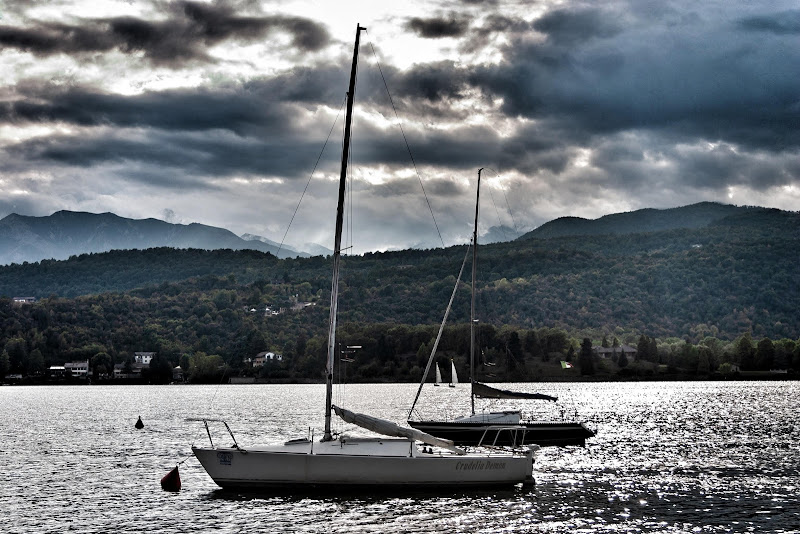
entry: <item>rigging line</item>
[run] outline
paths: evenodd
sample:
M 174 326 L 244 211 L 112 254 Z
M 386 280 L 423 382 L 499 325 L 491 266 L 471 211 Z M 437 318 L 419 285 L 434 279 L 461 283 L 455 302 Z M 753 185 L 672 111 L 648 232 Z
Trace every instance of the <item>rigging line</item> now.
M 507 208 L 513 224 L 515 233 L 519 233 L 513 214 L 504 189 L 501 189 L 502 192 L 506 203 Z
M 474 244 L 471 240 L 467 247 L 464 258 L 452 293 L 436 338 L 434 343 L 418 389 L 414 400 L 408 414 L 408 419 L 412 416 L 417 402 L 419 398 L 435 358 L 438 345 L 442 336 L 444 328 L 459 286 L 465 265 L 469 256 L 469 252 Z
M 504 241 L 508 240 L 505 232 L 504 227 L 500 218 L 499 211 L 494 200 L 493 195 L 491 189 L 493 188 L 489 187 L 488 188 L 491 200 L 495 209 L 497 217 L 500 230 L 503 236 Z
M 276 255 L 277 258 L 282 248 L 291 226 L 309 186 L 314 173 L 316 170 L 332 133 L 333 129 L 334 129 L 346 101 L 346 98 L 345 98 L 333 123 L 323 146 L 307 181 L 307 182 L 285 232 Z
M 501 188 L 507 208 L 513 224 L 515 233 L 519 233 L 519 231 L 512 211 L 509 204 L 507 196 L 504 189 Z M 499 173 L 495 170 L 487 167 L 487 170 L 490 170 L 495 173 L 495 175 L 499 177 Z
M 400 130 L 408 152 L 414 169 L 417 176 L 436 229 L 443 247 L 444 249 L 445 246 L 442 235 L 435 217 L 428 197 L 426 192 L 418 169 L 404 131 L 400 122 L 399 115 L 388 87 L 388 84 L 382 71 L 382 69 L 372 42 L 369 43 L 372 50 L 390 102 L 398 122 L 398 126 Z
M 209 405 L 208 411 L 213 414 L 215 400 L 221 386 L 225 378 L 226 371 L 223 368 L 223 371 L 220 380 L 215 389 Z M 197 430 L 192 441 L 192 445 L 196 442 L 197 436 L 200 432 L 200 430 Z M 227 362 L 226 365 L 227 368 Z

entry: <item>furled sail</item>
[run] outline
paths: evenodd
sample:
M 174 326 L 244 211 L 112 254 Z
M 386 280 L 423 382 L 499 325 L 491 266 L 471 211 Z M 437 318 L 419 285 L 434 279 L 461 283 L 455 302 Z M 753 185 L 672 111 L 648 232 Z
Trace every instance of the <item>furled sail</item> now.
M 389 436 L 402 437 L 420 441 L 429 445 L 445 448 L 461 455 L 466 454 L 465 450 L 455 447 L 451 440 L 438 438 L 426 433 L 412 428 L 402 427 L 390 421 L 371 416 L 364 414 L 358 413 L 333 405 L 332 408 L 338 417 L 347 422 L 383 435 Z
M 474 382 L 472 386 L 472 392 L 474 396 L 481 398 L 512 399 L 535 399 L 542 400 L 557 401 L 557 397 L 553 397 L 548 395 L 537 393 L 518 392 L 494 388 L 479 382 Z

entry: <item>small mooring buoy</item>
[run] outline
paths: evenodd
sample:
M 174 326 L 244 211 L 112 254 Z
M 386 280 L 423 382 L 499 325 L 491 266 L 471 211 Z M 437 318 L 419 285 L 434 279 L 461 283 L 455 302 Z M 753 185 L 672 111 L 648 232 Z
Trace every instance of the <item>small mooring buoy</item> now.
M 169 491 L 176 492 L 181 489 L 181 480 L 179 475 L 178 466 L 176 465 L 170 472 L 161 479 L 161 486 L 164 491 Z
M 140 415 L 136 423 L 135 424 L 135 428 L 137 429 L 141 429 L 145 426 L 144 425 L 141 419 L 141 417 Z

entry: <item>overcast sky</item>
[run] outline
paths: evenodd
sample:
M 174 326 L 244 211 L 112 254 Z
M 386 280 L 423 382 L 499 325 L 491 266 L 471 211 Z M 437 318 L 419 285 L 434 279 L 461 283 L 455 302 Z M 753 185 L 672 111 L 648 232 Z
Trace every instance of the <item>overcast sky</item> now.
M 560 216 L 596 217 L 648 207 L 669 208 L 706 200 L 800 211 L 800 9 L 795 1 L 646 0 L 586 2 L 439 0 L 390 2 L 94 0 L 0 0 L 0 218 L 12 213 L 41 216 L 65 209 L 186 223 L 197 222 L 281 241 L 304 190 L 305 194 L 285 240 L 292 245 L 316 242 L 331 248 L 341 145 L 342 110 L 357 22 L 368 28 L 362 39 L 352 146 L 352 246 L 357 251 L 464 243 L 471 233 L 477 168 L 485 167 L 480 218 L 483 229 L 500 224 L 527 230 Z

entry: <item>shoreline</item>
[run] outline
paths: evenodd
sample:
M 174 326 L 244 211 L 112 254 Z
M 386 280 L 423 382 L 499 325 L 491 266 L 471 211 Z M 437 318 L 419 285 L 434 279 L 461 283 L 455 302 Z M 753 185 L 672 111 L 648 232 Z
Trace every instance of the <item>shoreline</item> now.
M 563 377 L 544 377 L 540 379 L 514 382 L 494 381 L 485 383 L 524 383 L 537 384 L 574 382 L 581 383 L 630 383 L 653 382 L 706 382 L 737 381 L 764 382 L 793 381 L 800 380 L 800 374 L 792 372 L 782 373 L 775 373 L 759 371 L 746 371 L 727 375 L 715 374 L 702 376 L 678 374 L 667 375 L 629 376 L 621 377 L 609 375 Z M 27 379 L 0 382 L 0 386 L 99 386 L 118 385 L 122 386 L 139 385 L 271 385 L 294 384 L 325 384 L 324 380 L 314 379 L 276 379 L 249 377 L 233 377 L 219 382 L 184 382 L 156 383 L 134 379 L 113 379 L 93 380 L 89 379 L 55 380 Z M 372 380 L 368 381 L 352 380 L 347 384 L 372 384 L 401 383 L 416 384 L 419 382 L 388 380 Z

